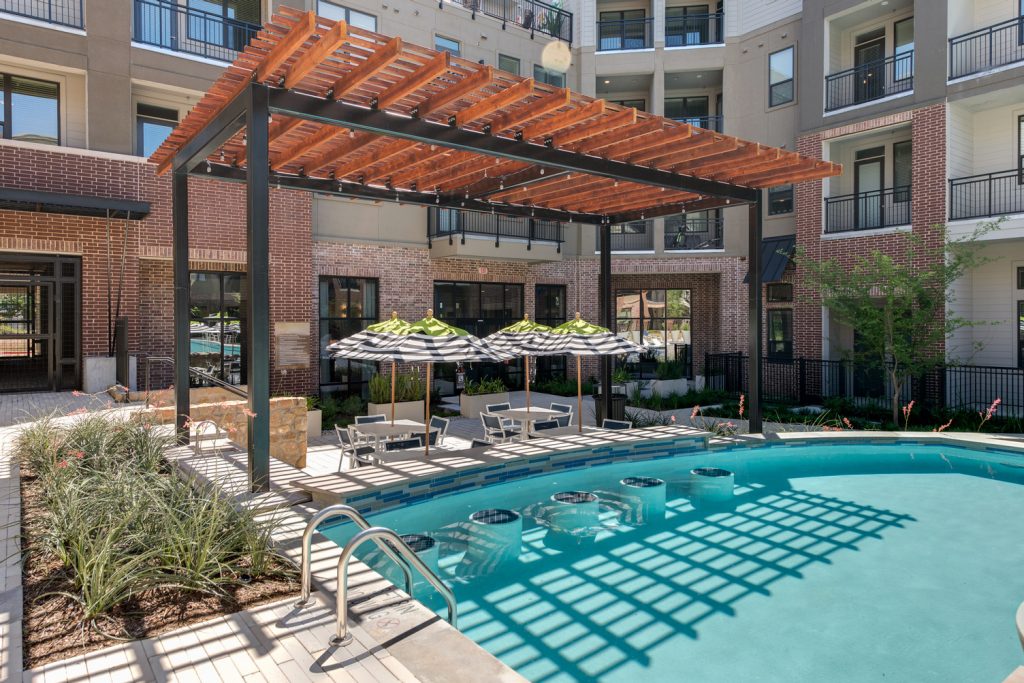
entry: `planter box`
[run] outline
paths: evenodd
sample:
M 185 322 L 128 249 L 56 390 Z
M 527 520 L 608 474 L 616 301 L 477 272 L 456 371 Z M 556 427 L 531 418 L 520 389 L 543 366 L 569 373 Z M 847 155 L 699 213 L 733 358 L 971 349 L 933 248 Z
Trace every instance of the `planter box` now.
M 477 419 L 481 412 L 486 412 L 486 407 L 488 404 L 503 403 L 509 403 L 509 396 L 508 392 L 468 396 L 465 394 L 460 394 L 460 412 L 462 416 Z
M 322 410 L 317 409 L 315 410 L 307 410 L 307 439 L 317 438 L 321 436 L 322 430 Z
M 670 394 L 685 394 L 688 389 L 689 381 L 683 377 L 678 379 L 664 380 L 654 380 L 651 384 L 651 391 L 656 392 L 662 396 L 666 396 Z
M 398 402 L 395 405 L 395 419 L 404 419 L 422 422 L 425 414 L 425 405 L 423 400 L 418 401 Z M 381 414 L 387 416 L 390 420 L 391 412 L 391 403 L 377 404 L 372 402 L 368 404 L 367 414 L 372 415 Z

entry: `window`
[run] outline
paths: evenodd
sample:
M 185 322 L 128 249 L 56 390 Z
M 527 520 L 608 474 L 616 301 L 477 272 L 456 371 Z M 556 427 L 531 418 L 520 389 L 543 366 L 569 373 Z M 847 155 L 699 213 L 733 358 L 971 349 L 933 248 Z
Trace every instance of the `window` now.
M 192 40 L 224 47 L 236 51 L 243 49 L 249 41 L 252 26 L 258 27 L 261 22 L 260 0 L 187 0 L 186 5 L 190 11 L 187 18 L 187 35 Z M 167 19 L 168 24 L 174 20 Z
M 459 41 L 447 38 L 439 35 L 434 35 L 434 48 L 439 51 L 446 51 L 457 57 L 460 56 L 461 46 Z
M 650 23 L 646 21 L 645 9 L 634 9 L 621 11 L 606 11 L 600 12 L 598 25 L 599 35 L 598 50 L 623 50 L 642 49 L 652 46 L 648 34 Z
M 793 302 L 793 286 L 789 283 L 773 283 L 766 286 L 767 299 L 768 303 Z
M 377 18 L 373 15 L 350 9 L 325 0 L 319 0 L 318 5 L 318 14 L 326 18 L 336 21 L 344 21 L 348 24 L 355 27 L 371 31 L 377 31 Z
M 894 50 L 895 54 L 894 69 L 894 76 L 896 80 L 904 80 L 913 77 L 914 28 L 914 19 L 911 17 L 894 23 Z
M 893 174 L 894 202 L 905 202 L 910 201 L 912 178 L 912 142 L 908 141 L 893 143 Z
M 705 96 L 693 96 L 687 97 L 666 98 L 664 102 L 665 116 L 680 121 L 699 127 L 707 127 L 709 108 L 709 98 Z
M 536 322 L 553 327 L 561 324 L 567 320 L 566 286 L 562 285 L 542 285 L 538 284 L 535 288 L 535 313 L 534 318 Z M 536 376 L 542 379 L 555 378 L 564 379 L 566 375 L 566 356 L 540 356 L 535 359 Z
M 792 359 L 792 309 L 768 309 L 768 343 L 767 354 L 769 358 Z
M 199 271 L 190 273 L 190 365 L 231 384 L 240 384 L 245 381 L 247 353 L 244 346 L 245 328 L 244 318 L 245 300 L 245 276 L 241 273 Z
M 787 214 L 793 212 L 793 202 L 794 194 L 792 184 L 789 184 L 769 189 L 768 194 L 768 215 L 776 215 Z
M 1017 267 L 1017 289 L 1024 290 L 1024 267 Z
M 1020 115 L 1018 119 L 1018 184 L 1024 184 L 1024 115 Z
M 646 289 L 642 290 L 616 290 L 616 325 L 618 334 L 646 347 L 665 360 L 667 351 L 669 358 L 677 358 L 676 345 L 689 345 L 691 341 L 691 293 L 689 289 Z
M 377 371 L 377 364 L 373 362 L 331 358 L 326 355 L 326 348 L 329 344 L 361 331 L 378 320 L 378 283 L 375 279 L 322 276 L 319 281 L 320 386 L 322 395 L 336 393 L 341 395 L 367 397 L 369 380 Z
M 689 6 L 666 7 L 665 30 L 665 42 L 667 47 L 675 47 L 687 45 L 698 45 L 710 43 L 709 34 L 710 22 L 708 5 L 692 5 Z
M 498 56 L 498 69 L 517 75 L 520 75 L 521 63 L 520 59 L 506 55 L 500 54 Z
M 1024 368 L 1024 300 L 1018 301 L 1018 368 Z
M 626 107 L 636 108 L 639 111 L 646 111 L 646 100 L 642 99 L 626 99 L 622 100 L 610 100 L 611 103 Z
M 7 74 L 0 74 L 2 89 L 0 93 L 0 128 L 3 138 L 43 144 L 60 145 L 59 109 L 59 87 L 56 83 Z
M 773 53 L 769 57 L 769 106 L 773 107 L 791 102 L 795 100 L 794 85 L 794 47 L 789 47 Z
M 533 77 L 535 81 L 563 88 L 565 87 L 565 73 L 560 72 L 547 69 L 540 65 L 534 65 Z
M 140 102 L 136 106 L 136 155 L 148 158 L 162 143 L 167 136 L 176 126 L 178 122 L 178 110 L 161 107 Z

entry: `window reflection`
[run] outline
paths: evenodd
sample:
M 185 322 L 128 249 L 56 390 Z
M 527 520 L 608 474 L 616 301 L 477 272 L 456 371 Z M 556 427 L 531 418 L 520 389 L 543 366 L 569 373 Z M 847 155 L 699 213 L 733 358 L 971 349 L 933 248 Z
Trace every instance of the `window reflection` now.
M 244 326 L 244 275 L 240 273 L 194 272 L 190 274 L 190 367 L 230 384 L 243 384 L 245 375 Z M 193 384 L 203 385 L 203 379 L 194 377 Z
M 320 348 L 320 376 L 321 394 L 334 393 L 342 396 L 355 395 L 368 398 L 368 382 L 377 370 L 377 363 L 368 361 L 354 361 L 338 358 L 331 358 L 326 351 L 328 345 L 357 333 L 378 320 L 378 282 L 374 279 L 338 277 L 321 277 L 319 286 Z

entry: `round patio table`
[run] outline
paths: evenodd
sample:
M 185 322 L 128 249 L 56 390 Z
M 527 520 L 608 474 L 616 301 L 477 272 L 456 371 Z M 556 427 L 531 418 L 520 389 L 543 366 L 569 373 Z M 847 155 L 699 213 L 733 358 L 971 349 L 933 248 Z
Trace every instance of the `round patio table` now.
M 403 419 L 396 419 L 393 424 L 389 421 L 365 423 L 353 425 L 354 430 L 361 434 L 374 437 L 375 443 L 374 449 L 378 452 L 383 452 L 381 440 L 409 434 L 423 436 L 427 429 L 425 424 L 413 420 Z M 431 426 L 429 432 L 437 432 L 439 428 Z
M 554 419 L 555 417 L 567 415 L 564 412 L 549 409 L 532 407 L 529 409 L 524 408 L 494 411 L 491 413 L 502 418 L 506 418 L 523 423 L 524 427 L 520 436 L 521 440 L 526 440 L 534 422 Z

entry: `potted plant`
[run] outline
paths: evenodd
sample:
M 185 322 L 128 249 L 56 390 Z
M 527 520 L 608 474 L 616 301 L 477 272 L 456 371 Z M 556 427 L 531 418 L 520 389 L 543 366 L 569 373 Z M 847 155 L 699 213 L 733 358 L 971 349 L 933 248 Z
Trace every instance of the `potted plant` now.
M 688 382 L 685 376 L 685 367 L 682 361 L 670 360 L 658 364 L 655 369 L 656 380 L 652 383 L 651 391 L 661 395 L 678 394 L 684 394 L 688 389 Z
M 322 418 L 323 414 L 320 406 L 319 397 L 315 396 L 306 396 L 306 403 L 307 429 L 307 439 L 311 439 L 320 436 L 322 432 Z
M 425 385 L 418 373 L 397 373 L 395 379 L 395 404 L 394 415 L 395 419 L 406 419 L 422 422 L 424 418 L 425 404 L 424 406 Z M 370 401 L 367 408 L 368 415 L 381 414 L 385 415 L 390 419 L 392 413 L 391 394 L 391 376 L 384 374 L 376 374 L 370 379 L 369 384 Z
M 485 412 L 487 404 L 506 403 L 510 400 L 507 389 L 499 378 L 477 380 L 466 380 L 464 391 L 460 396 L 460 412 L 463 417 L 477 418 L 480 412 Z

